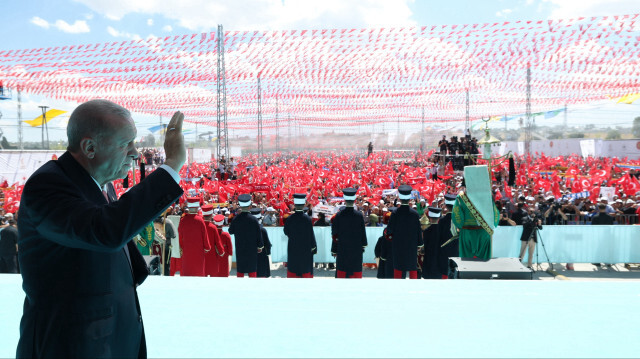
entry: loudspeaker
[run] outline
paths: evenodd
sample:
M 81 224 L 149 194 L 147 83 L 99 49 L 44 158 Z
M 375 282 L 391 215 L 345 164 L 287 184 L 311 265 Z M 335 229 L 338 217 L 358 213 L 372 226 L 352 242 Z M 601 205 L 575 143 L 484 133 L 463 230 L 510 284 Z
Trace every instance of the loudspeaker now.
M 493 258 L 487 261 L 472 259 L 463 259 L 459 257 L 451 257 L 449 260 L 449 273 L 448 275 L 450 279 L 507 279 L 530 280 L 534 277 L 532 270 L 526 267 L 520 262 L 518 258 Z

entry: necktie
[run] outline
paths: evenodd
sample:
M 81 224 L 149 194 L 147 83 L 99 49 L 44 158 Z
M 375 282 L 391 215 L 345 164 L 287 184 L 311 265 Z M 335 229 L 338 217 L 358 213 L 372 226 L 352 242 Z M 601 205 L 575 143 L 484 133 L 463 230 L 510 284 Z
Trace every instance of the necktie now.
M 103 190 L 102 192 L 108 204 L 109 202 L 110 204 L 110 200 L 106 190 Z

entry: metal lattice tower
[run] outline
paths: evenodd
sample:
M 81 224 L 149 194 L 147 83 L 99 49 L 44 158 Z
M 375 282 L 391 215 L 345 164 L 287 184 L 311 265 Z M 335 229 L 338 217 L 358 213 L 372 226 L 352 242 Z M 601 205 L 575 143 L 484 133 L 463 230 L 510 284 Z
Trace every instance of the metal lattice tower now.
M 19 87 L 17 90 L 17 106 L 18 128 L 18 132 L 19 146 L 20 150 L 23 150 L 23 141 L 22 120 L 22 110 L 21 95 L 21 91 Z
M 261 108 L 261 84 L 260 75 L 258 75 L 257 82 L 257 90 L 258 110 L 257 114 L 258 130 L 257 143 L 258 141 L 258 166 L 262 163 L 264 147 L 263 149 L 263 141 L 262 134 L 263 126 Z
M 279 128 L 279 114 L 278 103 L 278 99 L 276 96 L 276 105 L 275 124 L 275 144 L 276 152 L 280 152 L 280 147 Z
M 224 54 L 224 34 L 222 25 L 218 25 L 217 38 L 217 140 L 217 151 L 216 155 L 218 160 L 223 157 L 227 158 L 229 149 L 228 142 L 227 112 L 226 89 L 226 76 Z
M 464 128 L 465 132 L 468 128 L 470 131 L 470 100 L 469 91 L 467 88 L 466 93 L 466 109 L 465 124 L 464 123 L 465 130 Z
M 527 79 L 526 92 L 526 112 L 525 135 L 525 153 L 530 155 L 531 151 L 531 146 L 533 126 L 533 119 L 531 113 L 531 70 L 529 65 L 527 68 L 527 74 L 526 81 Z
M 49 106 L 38 106 L 42 111 L 42 122 L 41 126 L 42 140 L 42 149 L 45 149 L 45 142 L 44 137 L 45 131 L 46 129 L 46 149 L 49 149 L 49 140 L 48 127 L 47 123 L 46 114 L 48 107 Z
M 288 152 L 291 152 L 292 147 L 291 138 L 291 125 L 292 123 L 291 116 L 289 113 L 287 125 L 288 140 L 288 144 L 287 149 L 288 147 Z
M 423 151 L 425 150 L 425 114 L 424 107 L 422 107 L 422 111 L 421 128 L 421 133 L 420 150 Z

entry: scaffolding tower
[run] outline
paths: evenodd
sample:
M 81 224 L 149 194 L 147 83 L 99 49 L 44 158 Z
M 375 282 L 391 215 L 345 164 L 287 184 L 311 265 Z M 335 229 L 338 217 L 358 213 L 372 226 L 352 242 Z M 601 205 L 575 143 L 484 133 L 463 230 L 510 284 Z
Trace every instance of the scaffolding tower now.
M 525 131 L 525 154 L 531 154 L 531 143 L 533 135 L 533 129 L 534 121 L 531 112 L 531 69 L 528 65 L 526 78 L 527 82 L 526 87 L 526 96 Z
M 279 112 L 278 103 L 278 99 L 276 96 L 276 106 L 275 111 L 276 109 L 275 118 L 275 148 L 276 152 L 280 152 L 280 146 L 279 127 Z
M 470 102 L 469 91 L 467 88 L 466 93 L 466 112 L 464 128 L 465 134 L 467 129 L 470 131 Z
M 216 157 L 218 161 L 222 158 L 227 158 L 229 151 L 228 138 L 227 115 L 226 82 L 226 77 L 224 53 L 224 34 L 222 25 L 218 25 L 217 36 L 217 140 L 217 146 Z
M 421 150 L 421 152 L 425 150 L 425 116 L 424 105 L 422 108 L 421 131 L 420 152 Z
M 263 129 L 263 125 L 261 109 L 261 84 L 260 75 L 258 75 L 257 82 L 257 89 L 258 111 L 257 113 L 258 131 L 257 141 L 258 145 L 258 165 L 261 165 L 263 157 L 264 151 L 262 131 Z

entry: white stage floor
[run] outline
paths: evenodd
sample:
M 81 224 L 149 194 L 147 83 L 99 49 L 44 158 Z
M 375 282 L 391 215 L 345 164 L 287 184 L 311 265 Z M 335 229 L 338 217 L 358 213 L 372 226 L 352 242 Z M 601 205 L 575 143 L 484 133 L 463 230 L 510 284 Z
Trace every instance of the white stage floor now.
M 633 281 L 599 282 L 545 281 L 410 280 L 337 280 L 332 278 L 284 279 L 150 277 L 139 289 L 150 358 L 247 357 L 589 357 L 638 357 L 640 332 L 640 287 Z M 0 324 L 0 358 L 14 357 L 24 296 L 19 275 L 0 275 Z

